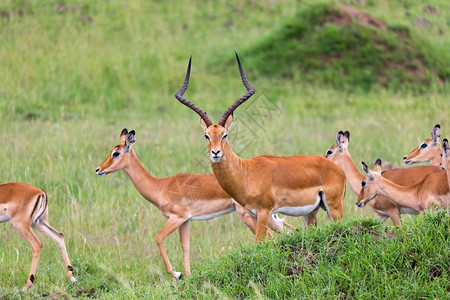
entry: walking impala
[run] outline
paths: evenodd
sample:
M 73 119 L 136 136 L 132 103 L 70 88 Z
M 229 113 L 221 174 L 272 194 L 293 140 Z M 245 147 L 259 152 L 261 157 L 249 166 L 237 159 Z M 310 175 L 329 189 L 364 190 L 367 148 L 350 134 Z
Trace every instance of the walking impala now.
M 180 90 L 176 94 L 176 98 L 183 104 L 187 106 L 201 116 L 200 121 L 205 133 L 211 165 L 215 176 L 222 188 L 249 212 L 257 217 L 256 232 L 256 240 L 260 240 L 266 236 L 270 213 L 280 213 L 293 216 L 302 216 L 306 226 L 316 223 L 316 214 L 320 207 L 326 210 L 331 219 L 341 219 L 345 189 L 345 174 L 339 166 L 321 156 L 315 155 L 299 155 L 286 157 L 268 156 L 259 156 L 248 159 L 243 159 L 237 156 L 230 147 L 227 137 L 234 118 L 233 111 L 253 95 L 255 91 L 246 78 L 237 53 L 236 55 L 238 65 L 243 83 L 248 92 L 227 109 L 218 124 L 213 124 L 205 112 L 183 97 L 189 82 L 191 63 L 190 58 L 184 83 Z
M 326 152 L 325 156 L 340 166 L 344 171 L 347 182 L 354 193 L 358 196 L 361 189 L 361 182 L 365 177 L 358 169 L 354 163 L 348 149 L 350 134 L 347 130 L 346 132 L 339 131 L 336 137 L 336 144 L 329 148 Z M 374 212 L 376 216 L 380 218 L 383 222 L 390 217 L 395 226 L 401 225 L 400 214 L 415 214 L 419 213 L 408 206 L 403 206 L 382 195 L 379 195 L 367 204 Z M 382 176 L 400 185 L 411 185 L 423 180 L 424 177 L 431 173 L 442 172 L 437 166 L 419 166 L 417 167 L 394 169 L 382 172 Z
M 27 280 L 23 290 L 26 290 L 32 286 L 35 278 L 35 274 L 43 245 L 31 228 L 36 229 L 53 240 L 58 245 L 64 261 L 67 275 L 72 283 L 76 281 L 73 275 L 73 269 L 70 264 L 64 240 L 64 235 L 48 224 L 48 197 L 44 190 L 22 182 L 14 182 L 0 185 L 0 223 L 9 221 L 29 243 L 32 249 L 32 261 L 31 266 Z
M 356 203 L 358 207 L 362 207 L 378 195 L 382 195 L 388 197 L 398 204 L 405 207 L 409 207 L 419 212 L 437 206 L 441 208 L 448 208 L 450 204 L 450 194 L 449 185 L 447 179 L 447 173 L 444 171 L 429 174 L 422 180 L 414 185 L 406 186 L 399 185 L 381 176 L 381 161 L 379 158 L 375 163 L 374 170 L 369 169 L 363 161 L 362 164 L 363 168 L 366 173 L 365 179 L 361 182 L 361 190 Z
M 403 158 L 404 162 L 409 165 L 415 163 L 425 162 L 429 161 L 431 165 L 435 166 L 439 166 L 441 162 L 441 155 L 442 151 L 439 143 L 439 139 L 441 134 L 440 129 L 440 125 L 438 123 L 431 132 L 431 137 L 421 142 L 418 147 L 413 150 Z
M 208 220 L 237 210 L 241 220 L 255 233 L 255 220 L 221 188 L 213 174 L 178 174 L 164 178 L 155 177 L 145 170 L 131 147 L 135 142 L 135 132 L 123 129 L 120 136 L 121 143 L 112 149 L 111 153 L 96 170 L 97 175 L 104 175 L 121 170 L 125 171 L 140 194 L 158 208 L 161 214 L 169 220 L 158 234 L 156 240 L 167 271 L 171 275 L 177 278 L 181 278 L 181 273 L 174 271 L 169 260 L 163 244 L 164 239 L 179 228 L 181 244 L 184 257 L 184 275 L 190 275 L 189 251 L 190 247 L 190 231 L 189 220 Z M 270 228 L 281 233 L 284 220 L 278 219 L 276 215 L 272 215 L 270 221 Z

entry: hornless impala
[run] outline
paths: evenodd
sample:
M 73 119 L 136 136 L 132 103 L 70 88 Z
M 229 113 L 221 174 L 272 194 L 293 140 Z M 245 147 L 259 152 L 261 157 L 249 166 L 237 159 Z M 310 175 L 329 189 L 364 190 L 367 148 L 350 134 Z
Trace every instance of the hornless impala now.
M 316 215 L 319 208 L 323 208 L 332 219 L 341 219 L 345 192 L 345 175 L 341 168 L 322 156 L 302 155 L 285 157 L 269 156 L 259 156 L 248 159 L 242 159 L 235 154 L 228 143 L 227 135 L 234 118 L 233 111 L 253 95 L 255 91 L 246 78 L 237 53 L 236 56 L 242 80 L 248 92 L 227 109 L 218 124 L 214 125 L 205 112 L 183 97 L 189 82 L 191 63 L 190 58 L 184 84 L 176 94 L 177 99 L 200 115 L 200 121 L 205 133 L 211 165 L 215 176 L 224 190 L 229 194 L 250 213 L 257 217 L 256 232 L 256 241 L 262 240 L 266 236 L 270 213 L 278 213 L 294 216 L 303 216 L 306 226 L 316 223 Z
M 418 147 L 413 150 L 403 158 L 404 162 L 409 165 L 416 163 L 425 162 L 429 161 L 431 166 L 439 166 L 441 162 L 441 155 L 442 151 L 440 146 L 439 139 L 441 134 L 440 129 L 440 125 L 438 123 L 431 132 L 431 137 L 421 142 Z
M 125 171 L 141 195 L 157 207 L 162 215 L 169 219 L 157 236 L 156 240 L 167 271 L 176 278 L 180 278 L 182 273 L 174 271 L 169 260 L 163 244 L 164 239 L 179 228 L 181 244 L 184 256 L 184 271 L 186 276 L 190 274 L 189 252 L 190 246 L 190 228 L 189 221 L 196 220 L 208 220 L 237 210 L 241 220 L 255 233 L 255 220 L 221 188 L 213 174 L 178 174 L 164 178 L 155 177 L 145 170 L 131 147 L 135 142 L 135 132 L 123 129 L 120 136 L 121 143 L 112 149 L 111 153 L 96 170 L 97 175 L 104 175 L 121 170 Z M 279 219 L 276 215 L 272 215 L 270 221 L 270 228 L 281 233 L 283 227 L 283 223 L 290 227 L 283 219 Z
M 32 230 L 34 228 L 50 238 L 58 245 L 64 261 L 67 274 L 71 282 L 77 281 L 73 275 L 73 268 L 70 264 L 64 240 L 64 235 L 48 224 L 47 216 L 48 214 L 48 197 L 44 190 L 22 182 L 14 182 L 0 185 L 0 223 L 9 221 L 29 243 L 32 249 L 32 261 L 31 266 L 27 280 L 23 290 L 26 290 L 32 286 L 35 278 L 35 274 L 43 245 Z
M 325 156 L 340 166 L 345 172 L 347 182 L 354 193 L 358 196 L 361 189 L 361 182 L 365 177 L 358 169 L 354 163 L 348 149 L 350 134 L 347 130 L 346 132 L 339 131 L 336 137 L 336 144 L 329 148 L 326 152 Z M 402 206 L 391 200 L 387 197 L 380 195 L 367 203 L 383 223 L 389 216 L 396 227 L 401 224 L 400 214 L 416 214 L 419 212 L 406 206 Z M 382 172 L 382 176 L 400 185 L 411 185 L 423 180 L 424 177 L 431 173 L 442 172 L 437 166 L 419 166 L 417 167 L 394 169 Z
M 381 161 L 379 158 L 375 163 L 374 170 L 369 169 L 363 161 L 362 164 L 363 168 L 366 173 L 365 179 L 361 182 L 361 190 L 356 203 L 358 207 L 362 207 L 378 195 L 382 195 L 388 197 L 398 204 L 405 207 L 409 207 L 419 212 L 437 206 L 441 208 L 448 208 L 450 205 L 450 194 L 449 185 L 447 181 L 447 175 L 445 171 L 441 170 L 441 172 L 433 173 L 428 174 L 424 179 L 414 185 L 406 186 L 399 185 L 381 176 Z

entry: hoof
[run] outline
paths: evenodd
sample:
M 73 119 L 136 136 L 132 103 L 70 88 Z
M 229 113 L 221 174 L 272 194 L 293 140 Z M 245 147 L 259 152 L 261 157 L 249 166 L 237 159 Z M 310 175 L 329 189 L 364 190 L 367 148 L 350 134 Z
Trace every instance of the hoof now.
M 182 273 L 180 272 L 175 272 L 174 270 L 173 275 L 176 279 L 180 279 L 182 277 Z
M 70 278 L 71 283 L 72 282 L 77 282 L 76 278 L 72 276 Z

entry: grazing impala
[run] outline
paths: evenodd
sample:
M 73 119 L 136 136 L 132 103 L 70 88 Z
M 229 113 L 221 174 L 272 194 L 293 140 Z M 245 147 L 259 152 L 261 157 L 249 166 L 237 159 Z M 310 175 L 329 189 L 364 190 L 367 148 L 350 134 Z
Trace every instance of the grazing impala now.
M 347 130 L 346 132 L 339 131 L 336 137 L 336 144 L 329 148 L 326 152 L 325 156 L 340 166 L 345 172 L 347 182 L 354 193 L 358 196 L 361 189 L 361 182 L 365 177 L 358 169 L 354 163 L 348 149 L 350 134 Z M 376 215 L 383 222 L 390 217 L 395 226 L 401 225 L 400 214 L 416 214 L 419 212 L 407 206 L 402 206 L 386 197 L 382 195 L 379 195 L 368 203 Z M 400 185 L 411 185 L 420 181 L 429 174 L 442 171 L 438 167 L 432 166 L 419 166 L 408 168 L 394 169 L 382 172 L 382 176 Z
M 156 240 L 166 268 L 167 272 L 177 278 L 181 278 L 181 273 L 174 271 L 169 260 L 163 244 L 164 239 L 179 228 L 181 244 L 184 257 L 184 275 L 190 275 L 189 251 L 190 245 L 190 228 L 189 221 L 196 220 L 208 220 L 237 210 L 241 220 L 255 233 L 255 220 L 221 188 L 213 174 L 178 174 L 164 178 L 155 177 L 145 170 L 131 147 L 135 142 L 135 132 L 123 129 L 120 136 L 121 143 L 112 149 L 110 154 L 96 170 L 97 175 L 104 175 L 121 170 L 125 171 L 141 195 L 157 207 L 162 215 L 169 219 L 157 236 Z M 281 233 L 283 226 L 283 220 L 278 219 L 276 215 L 271 215 L 270 228 Z
M 414 185 L 406 186 L 399 185 L 381 176 L 381 161 L 379 158 L 375 163 L 374 170 L 369 169 L 363 161 L 362 166 L 366 174 L 365 178 L 361 183 L 361 190 L 356 203 L 358 207 L 362 207 L 378 195 L 382 195 L 389 198 L 401 206 L 408 207 L 417 211 L 421 211 L 432 208 L 435 206 L 442 208 L 448 208 L 450 205 L 450 194 L 449 185 L 447 181 L 447 175 L 445 171 L 441 170 L 441 172 L 433 173 L 428 174 L 424 179 Z
M 242 159 L 235 154 L 228 143 L 228 133 L 233 121 L 233 111 L 253 95 L 255 91 L 246 78 L 237 53 L 236 56 L 242 80 L 248 92 L 227 109 L 218 124 L 213 124 L 205 112 L 182 96 L 188 87 L 191 65 L 190 58 L 184 84 L 176 94 L 177 99 L 200 115 L 200 121 L 203 128 L 208 145 L 208 151 L 213 172 L 222 188 L 249 212 L 257 217 L 256 230 L 256 241 L 262 240 L 266 236 L 269 217 L 272 213 L 280 213 L 292 216 L 302 216 L 306 226 L 316 223 L 316 215 L 319 208 L 326 210 L 331 219 L 341 219 L 345 192 L 345 175 L 341 168 L 332 162 L 319 155 L 299 155 L 286 157 L 268 156 L 259 156 L 248 159 Z
M 32 230 L 34 228 L 50 238 L 58 245 L 65 264 L 66 273 L 72 282 L 76 281 L 73 273 L 73 269 L 70 264 L 64 240 L 64 235 L 48 224 L 48 197 L 44 190 L 22 182 L 14 182 L 0 185 L 0 223 L 9 221 L 29 243 L 32 249 L 32 261 L 31 266 L 27 280 L 23 290 L 26 290 L 32 286 L 35 278 L 35 274 L 43 245 Z
M 441 155 L 442 151 L 439 143 L 439 139 L 441 134 L 440 129 L 440 125 L 437 123 L 431 132 L 431 137 L 421 142 L 418 147 L 402 158 L 406 164 L 410 165 L 414 163 L 426 162 L 429 161 L 431 166 L 439 166 L 441 161 Z

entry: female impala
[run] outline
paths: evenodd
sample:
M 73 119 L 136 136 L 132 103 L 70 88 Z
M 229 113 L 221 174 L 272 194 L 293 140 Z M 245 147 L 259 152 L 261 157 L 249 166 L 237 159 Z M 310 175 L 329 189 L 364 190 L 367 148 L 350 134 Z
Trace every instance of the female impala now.
M 104 175 L 121 170 L 125 171 L 141 195 L 157 207 L 163 216 L 167 217 L 168 221 L 157 236 L 156 241 L 168 273 L 177 278 L 181 278 L 181 273 L 174 271 L 169 260 L 163 244 L 164 239 L 176 230 L 179 229 L 181 243 L 184 256 L 184 275 L 190 275 L 189 251 L 190 245 L 190 231 L 189 220 L 208 220 L 237 210 L 240 219 L 255 233 L 255 222 L 250 215 L 227 194 L 219 185 L 213 174 L 177 174 L 171 177 L 159 178 L 152 176 L 142 165 L 131 147 L 135 142 L 135 132 L 123 129 L 120 137 L 121 143 L 112 149 L 110 154 L 96 170 L 97 175 Z M 284 220 L 277 219 L 276 215 L 271 215 L 270 228 L 281 233 Z
M 34 233 L 31 228 L 36 229 L 53 240 L 58 245 L 64 261 L 67 275 L 72 283 L 76 281 L 73 275 L 73 269 L 69 261 L 64 240 L 64 235 L 48 224 L 48 197 L 44 190 L 22 182 L 14 182 L 0 185 L 0 223 L 10 221 L 12 224 L 27 241 L 30 245 L 33 253 L 31 266 L 27 280 L 23 290 L 26 290 L 31 287 L 34 281 L 37 266 L 43 245 Z
M 402 206 L 411 208 L 419 212 L 437 206 L 441 208 L 448 208 L 450 205 L 450 194 L 449 185 L 447 181 L 447 175 L 445 171 L 429 174 L 422 180 L 414 185 L 406 186 L 401 186 L 381 176 L 381 161 L 379 158 L 375 163 L 374 170 L 370 170 L 364 162 L 361 163 L 366 174 L 364 179 L 361 183 L 361 190 L 356 203 L 358 207 L 362 207 L 378 195 L 382 195 L 389 198 L 393 201 Z
M 354 193 L 358 196 L 361 189 L 361 182 L 365 177 L 357 168 L 353 161 L 348 149 L 350 134 L 347 130 L 346 132 L 339 131 L 336 137 L 336 144 L 329 148 L 326 152 L 325 156 L 340 166 L 345 172 L 347 182 Z M 416 214 L 419 212 L 408 207 L 402 206 L 382 195 L 379 195 L 368 203 L 374 212 L 383 222 L 390 217 L 395 226 L 401 225 L 400 214 Z M 383 172 L 382 176 L 398 184 L 403 186 L 415 184 L 420 181 L 426 176 L 431 173 L 442 172 L 437 166 L 419 166 L 409 168 L 388 170 Z
M 240 105 L 252 96 L 255 91 L 246 78 L 237 54 L 236 55 L 242 80 L 248 92 L 227 109 L 218 124 L 214 125 L 206 114 L 194 104 L 185 99 L 183 95 L 187 88 L 190 75 L 191 59 L 189 63 L 184 84 L 176 94 L 177 99 L 200 115 L 203 129 L 207 140 L 211 166 L 216 177 L 222 188 L 249 212 L 257 217 L 256 232 L 256 240 L 261 240 L 266 234 L 270 213 L 281 213 L 293 216 L 303 216 L 306 225 L 316 224 L 316 212 L 321 207 L 326 210 L 332 219 L 341 219 L 345 189 L 345 175 L 341 168 L 322 156 L 302 155 L 285 157 L 269 156 L 259 156 L 249 159 L 242 159 L 235 154 L 228 143 L 227 135 L 234 118 L 233 111 Z
M 410 165 L 414 163 L 426 162 L 429 161 L 431 166 L 439 166 L 441 159 L 441 155 L 442 151 L 439 143 L 439 139 L 441 134 L 440 129 L 440 125 L 438 123 L 431 132 L 431 137 L 421 142 L 418 147 L 402 158 L 406 164 Z

